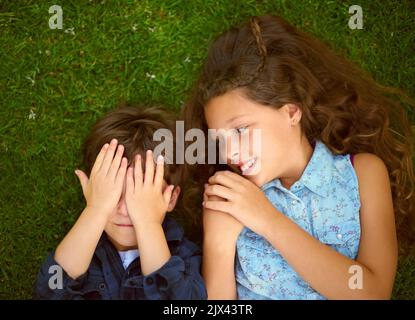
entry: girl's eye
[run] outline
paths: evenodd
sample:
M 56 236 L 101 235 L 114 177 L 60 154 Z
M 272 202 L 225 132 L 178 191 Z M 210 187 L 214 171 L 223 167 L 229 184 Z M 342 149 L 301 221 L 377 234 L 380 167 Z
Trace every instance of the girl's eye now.
M 235 130 L 240 134 L 241 134 L 247 130 L 247 129 L 246 125 L 245 127 L 240 127 Z

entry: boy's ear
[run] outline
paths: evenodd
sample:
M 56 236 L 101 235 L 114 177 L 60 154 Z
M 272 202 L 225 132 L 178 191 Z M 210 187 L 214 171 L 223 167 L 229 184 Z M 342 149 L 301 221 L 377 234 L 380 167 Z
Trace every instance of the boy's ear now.
M 177 186 L 173 189 L 172 194 L 168 207 L 167 212 L 171 212 L 175 207 L 177 203 L 177 201 L 179 197 L 181 190 L 180 186 Z

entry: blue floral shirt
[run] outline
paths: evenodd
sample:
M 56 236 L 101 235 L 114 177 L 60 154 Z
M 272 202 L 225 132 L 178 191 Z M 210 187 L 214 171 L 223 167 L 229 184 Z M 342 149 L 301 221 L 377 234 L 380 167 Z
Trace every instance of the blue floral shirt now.
M 356 259 L 360 240 L 360 201 L 357 177 L 350 159 L 350 155 L 334 155 L 322 142 L 317 141 L 311 158 L 301 178 L 287 190 L 278 179 L 268 182 L 261 188 L 275 208 L 281 212 L 315 238 L 342 254 L 351 259 Z M 326 299 L 300 277 L 274 247 L 264 238 L 245 227 L 239 236 L 237 242 L 237 252 L 235 260 L 235 270 L 238 298 L 243 299 Z

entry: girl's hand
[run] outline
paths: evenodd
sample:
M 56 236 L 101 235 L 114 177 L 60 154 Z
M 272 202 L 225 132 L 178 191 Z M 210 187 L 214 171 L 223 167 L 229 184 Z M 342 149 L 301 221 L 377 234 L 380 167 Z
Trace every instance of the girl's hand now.
M 243 228 L 243 225 L 237 219 L 226 213 L 218 211 L 214 211 L 204 207 L 203 214 L 203 230 L 204 242 L 217 248 L 225 248 L 229 247 L 233 249 L 235 248 L 236 242 L 239 235 Z M 225 199 L 213 195 L 209 196 L 204 191 L 203 197 L 204 201 L 225 201 Z M 209 185 L 205 184 L 205 188 Z
M 157 160 L 157 165 L 155 171 L 152 151 L 148 149 L 146 156 L 145 174 L 143 174 L 140 155 L 136 155 L 135 160 L 134 168 L 129 167 L 127 171 L 126 184 L 126 203 L 128 212 L 133 223 L 136 228 L 153 224 L 157 224 L 161 225 L 163 221 L 168 208 L 174 186 L 170 185 L 163 191 L 164 159 L 161 155 Z
M 256 233 L 262 235 L 266 232 L 269 221 L 277 216 L 278 212 L 268 200 L 260 188 L 248 180 L 237 174 L 230 171 L 218 171 L 208 180 L 209 184 L 205 188 L 205 193 L 209 196 L 218 196 L 224 200 L 205 200 L 203 203 L 204 208 L 224 212 L 229 214 L 238 220 L 244 225 Z
M 83 193 L 87 203 L 87 207 L 104 213 L 110 215 L 116 207 L 121 196 L 127 167 L 127 159 L 123 157 L 124 147 L 118 144 L 117 140 L 114 138 L 111 142 L 104 145 L 97 157 L 89 177 L 81 170 L 76 170 L 75 172 L 79 179 L 82 187 Z

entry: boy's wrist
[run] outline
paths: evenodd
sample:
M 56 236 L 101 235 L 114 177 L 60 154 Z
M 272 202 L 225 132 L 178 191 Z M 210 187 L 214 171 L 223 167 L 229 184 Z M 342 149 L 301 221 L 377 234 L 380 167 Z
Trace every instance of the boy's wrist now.
M 145 232 L 146 233 L 150 231 L 151 230 L 157 229 L 161 227 L 162 223 L 157 221 L 136 221 L 132 220 L 135 230 L 137 234 Z
M 89 216 L 94 216 L 94 219 L 98 219 L 99 220 L 97 222 L 101 221 L 105 223 L 107 222 L 108 218 L 108 217 L 111 213 L 111 210 L 103 208 L 96 207 L 88 205 L 87 205 L 84 210 L 84 213 Z
M 141 212 L 140 215 L 135 215 L 133 211 L 130 215 L 130 218 L 137 232 L 138 229 L 144 229 L 148 227 L 157 226 L 161 226 L 165 216 L 164 214 L 162 218 L 159 213 L 149 210 L 145 211 L 147 212 Z M 145 219 L 142 218 L 145 217 Z

